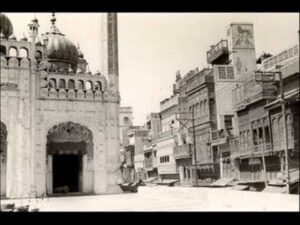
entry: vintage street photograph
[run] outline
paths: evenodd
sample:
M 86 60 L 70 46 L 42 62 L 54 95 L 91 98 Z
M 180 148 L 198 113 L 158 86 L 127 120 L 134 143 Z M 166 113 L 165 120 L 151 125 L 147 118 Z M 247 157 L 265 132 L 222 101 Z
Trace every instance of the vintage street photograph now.
M 299 212 L 299 124 L 300 120 L 299 69 L 299 13 L 154 13 L 96 12 L 83 13 L 61 12 L 48 12 L 24 13 L 0 12 L 0 40 L 1 72 L 0 161 L 1 213 L 16 212 L 212 212 L 265 212 Z

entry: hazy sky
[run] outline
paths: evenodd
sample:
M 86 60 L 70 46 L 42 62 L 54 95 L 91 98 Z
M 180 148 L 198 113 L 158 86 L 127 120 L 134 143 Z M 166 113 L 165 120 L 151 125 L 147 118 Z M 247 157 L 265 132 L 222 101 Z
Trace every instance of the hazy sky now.
M 225 28 L 232 22 L 250 22 L 254 24 L 254 34 L 257 57 L 263 52 L 275 54 L 299 42 L 298 32 L 299 28 L 299 13 L 293 13 L 186 13 L 119 13 L 118 17 L 119 45 L 119 62 L 121 105 L 126 106 L 132 106 L 136 125 L 144 124 L 147 113 L 159 111 L 159 102 L 172 94 L 172 85 L 175 80 L 175 71 L 180 70 L 182 75 L 197 67 L 201 69 L 207 66 L 206 53 L 210 46 L 226 37 Z M 56 13 L 57 27 L 75 44 L 79 43 L 81 49 L 89 63 L 92 72 L 101 71 L 101 38 L 100 24 L 101 20 L 101 13 Z M 23 35 L 23 31 L 27 36 L 28 30 L 27 25 L 34 16 L 34 13 L 5 13 L 12 21 L 16 37 L 20 39 Z M 41 26 L 40 33 L 44 33 L 50 29 L 51 13 L 35 13 Z

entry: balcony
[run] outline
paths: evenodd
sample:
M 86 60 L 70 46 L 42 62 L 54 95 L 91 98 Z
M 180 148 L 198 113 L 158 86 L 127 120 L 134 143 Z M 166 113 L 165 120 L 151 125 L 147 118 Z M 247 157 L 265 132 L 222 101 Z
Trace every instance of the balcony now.
M 207 50 L 207 60 L 208 64 L 226 64 L 228 61 L 229 52 L 228 48 L 228 44 L 227 40 L 221 40 L 220 42 L 215 45 L 211 46 L 211 48 L 208 52 Z
M 162 139 L 174 137 L 172 136 L 175 134 L 174 130 L 166 130 L 168 131 L 161 132 L 156 135 L 155 140 L 157 141 Z
M 187 144 L 184 145 L 176 146 L 173 148 L 173 153 L 174 159 L 178 159 L 189 158 L 191 157 L 191 145 Z
M 212 145 L 214 146 L 223 144 L 227 143 L 229 137 L 233 137 L 233 135 L 231 131 L 232 130 L 222 129 L 220 130 L 218 130 L 212 131 Z
M 188 93 L 194 90 L 204 84 L 207 83 L 213 82 L 212 70 L 210 69 L 205 69 L 200 72 L 201 73 L 203 73 L 193 79 L 196 79 L 188 85 L 187 86 L 186 93 Z
M 272 83 L 267 82 L 265 83 L 256 82 L 254 75 L 250 80 L 246 81 L 243 85 L 236 88 L 232 90 L 233 98 L 233 104 L 234 110 L 238 111 L 239 110 L 244 108 L 247 106 L 263 99 L 267 99 L 271 100 L 276 99 L 277 95 L 277 90 L 276 86 Z

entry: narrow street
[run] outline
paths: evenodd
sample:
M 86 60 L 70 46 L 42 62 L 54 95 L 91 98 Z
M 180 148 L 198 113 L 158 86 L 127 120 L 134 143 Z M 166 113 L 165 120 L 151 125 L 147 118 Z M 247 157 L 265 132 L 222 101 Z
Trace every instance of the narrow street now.
M 71 211 L 150 211 L 154 212 L 175 211 L 250 211 L 299 211 L 299 206 L 298 195 L 287 195 L 270 193 L 248 192 L 235 191 L 223 189 L 194 188 L 172 187 L 161 187 L 155 188 L 141 187 L 138 193 L 129 193 L 110 195 L 84 196 L 56 197 L 34 200 L 2 200 L 0 204 L 5 204 L 14 203 L 18 206 L 30 204 L 30 209 L 37 208 L 41 211 L 58 211 L 62 212 Z M 278 201 L 282 204 L 277 204 Z

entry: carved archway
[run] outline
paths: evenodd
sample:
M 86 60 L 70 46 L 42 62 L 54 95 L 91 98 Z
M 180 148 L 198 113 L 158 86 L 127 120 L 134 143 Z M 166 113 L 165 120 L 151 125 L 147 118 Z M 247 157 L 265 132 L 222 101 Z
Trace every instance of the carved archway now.
M 93 156 L 93 137 L 92 132 L 88 128 L 77 123 L 69 122 L 65 122 L 55 126 L 49 130 L 47 137 L 47 153 L 52 155 L 55 154 L 79 154 L 83 155 L 86 154 L 90 160 Z

